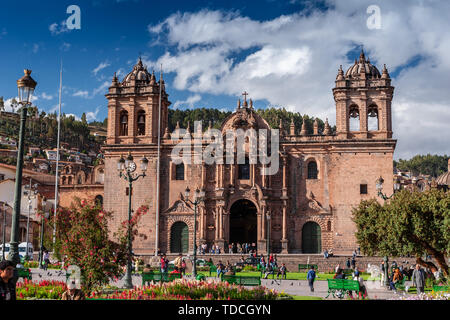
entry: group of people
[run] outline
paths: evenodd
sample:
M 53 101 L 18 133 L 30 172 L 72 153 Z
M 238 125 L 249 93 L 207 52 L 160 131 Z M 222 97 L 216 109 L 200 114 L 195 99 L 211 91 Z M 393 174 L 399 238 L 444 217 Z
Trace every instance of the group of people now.
M 206 243 L 202 243 L 198 248 L 198 253 L 200 254 L 204 254 L 208 253 L 213 254 L 220 254 L 225 253 L 225 249 L 229 249 L 227 253 L 232 254 L 234 253 L 239 254 L 245 254 L 253 252 L 256 252 L 256 244 L 254 243 L 231 243 L 226 247 L 228 248 L 222 248 L 218 245 L 220 244 L 213 243 L 209 245 Z

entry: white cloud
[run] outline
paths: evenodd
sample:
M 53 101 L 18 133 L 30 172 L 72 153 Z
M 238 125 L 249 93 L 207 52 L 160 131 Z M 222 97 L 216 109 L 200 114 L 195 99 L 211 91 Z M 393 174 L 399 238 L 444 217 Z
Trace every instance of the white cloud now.
M 60 50 L 65 52 L 69 50 L 71 48 L 71 44 L 69 43 L 64 42 L 60 47 Z
M 33 50 L 32 48 L 33 53 L 37 53 L 39 50 L 39 46 L 40 48 L 39 44 L 35 44 L 37 43 L 33 44 Z
M 99 112 L 99 107 L 97 107 L 95 111 L 96 112 L 89 111 L 91 112 L 86 112 L 86 119 L 88 122 L 92 121 L 97 120 L 97 116 Z
M 89 98 L 89 92 L 87 91 L 79 90 L 74 93 L 73 94 L 72 96 L 76 97 Z
M 48 95 L 44 92 L 41 92 L 43 93 L 39 96 L 43 99 L 46 100 L 51 100 L 55 97 L 52 95 Z
M 91 71 L 95 74 L 93 75 L 97 75 L 98 72 L 111 65 L 106 61 L 104 62 L 102 62 L 94 69 Z
M 62 33 L 65 33 L 71 31 L 67 28 L 66 23 L 66 21 L 62 21 L 60 24 L 56 23 L 51 24 L 49 27 L 49 31 L 50 31 L 52 35 L 58 35 Z
M 96 94 L 102 93 L 106 94 L 106 89 L 109 88 L 110 84 L 110 82 L 108 81 L 104 81 L 101 85 L 93 90 L 93 96 L 98 95 Z
M 173 106 L 174 109 L 176 109 L 180 106 L 186 105 L 189 107 L 194 108 L 194 104 L 199 101 L 201 100 L 201 96 L 197 94 L 190 96 L 185 100 L 181 101 L 176 101 Z
M 450 22 L 444 12 L 450 12 L 450 2 L 425 0 L 420 2 L 400 1 L 378 1 L 381 11 L 381 30 L 368 29 L 366 23 L 369 16 L 366 11 L 373 1 L 350 0 L 346 1 L 328 0 L 328 11 L 315 11 L 308 7 L 308 14 L 298 13 L 282 16 L 266 21 L 253 20 L 238 13 L 203 10 L 193 13 L 173 14 L 157 25 L 150 25 L 148 29 L 151 35 L 165 40 L 174 50 L 167 52 L 155 61 L 145 61 L 150 66 L 158 66 L 162 63 L 165 71 L 174 73 L 174 87 L 179 90 L 187 90 L 196 94 L 214 94 L 239 95 L 245 89 L 253 100 L 267 100 L 270 105 L 281 105 L 290 110 L 324 118 L 328 117 L 331 124 L 335 124 L 335 106 L 332 91 L 339 64 L 346 70 L 358 55 L 347 58 L 349 51 L 362 44 L 371 61 L 380 69 L 386 64 L 391 74 L 397 70 L 403 70 L 393 81 L 395 88 L 393 104 L 394 122 L 394 134 L 398 141 L 395 158 L 425 152 L 450 154 L 450 145 L 444 135 L 435 134 L 437 125 L 445 132 L 444 125 L 450 123 L 450 91 L 448 87 L 450 80 Z M 414 134 L 407 128 L 414 124 Z

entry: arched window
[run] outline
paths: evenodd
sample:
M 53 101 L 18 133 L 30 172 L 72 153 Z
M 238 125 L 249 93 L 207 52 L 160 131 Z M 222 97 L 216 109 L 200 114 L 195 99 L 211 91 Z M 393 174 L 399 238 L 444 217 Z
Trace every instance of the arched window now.
M 120 130 L 119 135 L 122 136 L 127 136 L 128 134 L 128 112 L 126 111 L 122 111 L 120 114 Z
M 360 131 L 360 115 L 358 107 L 355 105 L 354 105 L 350 107 L 349 112 L 349 127 L 350 131 Z
M 307 176 L 308 178 L 306 179 L 317 179 L 318 173 L 317 167 L 317 163 L 314 161 L 310 161 L 307 166 L 308 173 Z
M 145 135 L 145 111 L 142 110 L 138 112 L 137 119 L 137 135 Z
M 72 178 L 70 175 L 68 178 L 68 184 L 71 185 L 72 183 Z
M 376 105 L 373 105 L 368 108 L 368 130 L 371 131 L 378 131 L 379 129 L 379 124 L 378 109 Z
M 62 185 L 64 185 L 66 184 L 66 178 L 64 175 L 62 178 L 62 183 L 61 181 Z
M 175 180 L 185 180 L 184 163 L 180 163 L 182 164 L 177 164 L 175 167 Z
M 249 158 L 247 157 L 245 157 L 245 163 L 243 164 L 238 164 L 238 179 L 241 179 L 246 180 L 250 179 L 250 171 Z

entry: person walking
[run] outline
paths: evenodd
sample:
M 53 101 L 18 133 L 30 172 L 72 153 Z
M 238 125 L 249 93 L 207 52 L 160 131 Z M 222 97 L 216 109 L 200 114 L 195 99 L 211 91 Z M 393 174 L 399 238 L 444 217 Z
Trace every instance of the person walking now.
M 284 279 L 287 279 L 286 273 L 287 271 L 286 267 L 284 263 L 283 262 L 281 266 L 278 270 L 277 275 L 277 280 L 281 274 L 281 278 L 282 280 L 284 276 Z
M 316 276 L 315 269 L 314 271 L 314 266 L 311 266 L 309 272 L 308 270 L 307 277 L 308 283 L 310 287 L 311 292 L 314 292 L 314 283 Z
M 346 265 L 347 269 L 350 269 L 351 265 L 351 263 L 350 258 L 347 258 Z
M 161 273 L 165 273 L 166 271 L 166 261 L 164 253 L 161 257 L 160 262 L 160 267 Z
M 412 277 L 412 283 L 417 289 L 417 294 L 423 293 L 424 292 L 425 280 L 424 273 L 419 264 L 416 264 L 416 267 L 413 272 Z
M 11 261 L 7 260 L 2 260 L 0 263 L 0 301 L 9 301 L 16 300 L 16 283 L 13 278 L 14 276 L 14 265 Z
M 353 269 L 355 269 L 356 265 L 356 255 L 353 255 L 351 262 L 352 268 Z
M 44 263 L 43 270 L 47 271 L 48 266 L 50 262 L 49 258 L 50 256 L 48 251 L 46 250 L 44 253 L 43 257 Z

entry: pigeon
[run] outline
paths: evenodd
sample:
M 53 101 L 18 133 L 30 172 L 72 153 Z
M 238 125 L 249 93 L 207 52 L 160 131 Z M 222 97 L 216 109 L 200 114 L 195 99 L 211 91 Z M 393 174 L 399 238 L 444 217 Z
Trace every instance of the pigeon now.
M 271 284 L 273 284 L 275 282 L 272 280 Z
M 38 274 L 41 279 L 42 275 L 40 274 Z
M 289 285 L 293 286 L 293 282 Z

